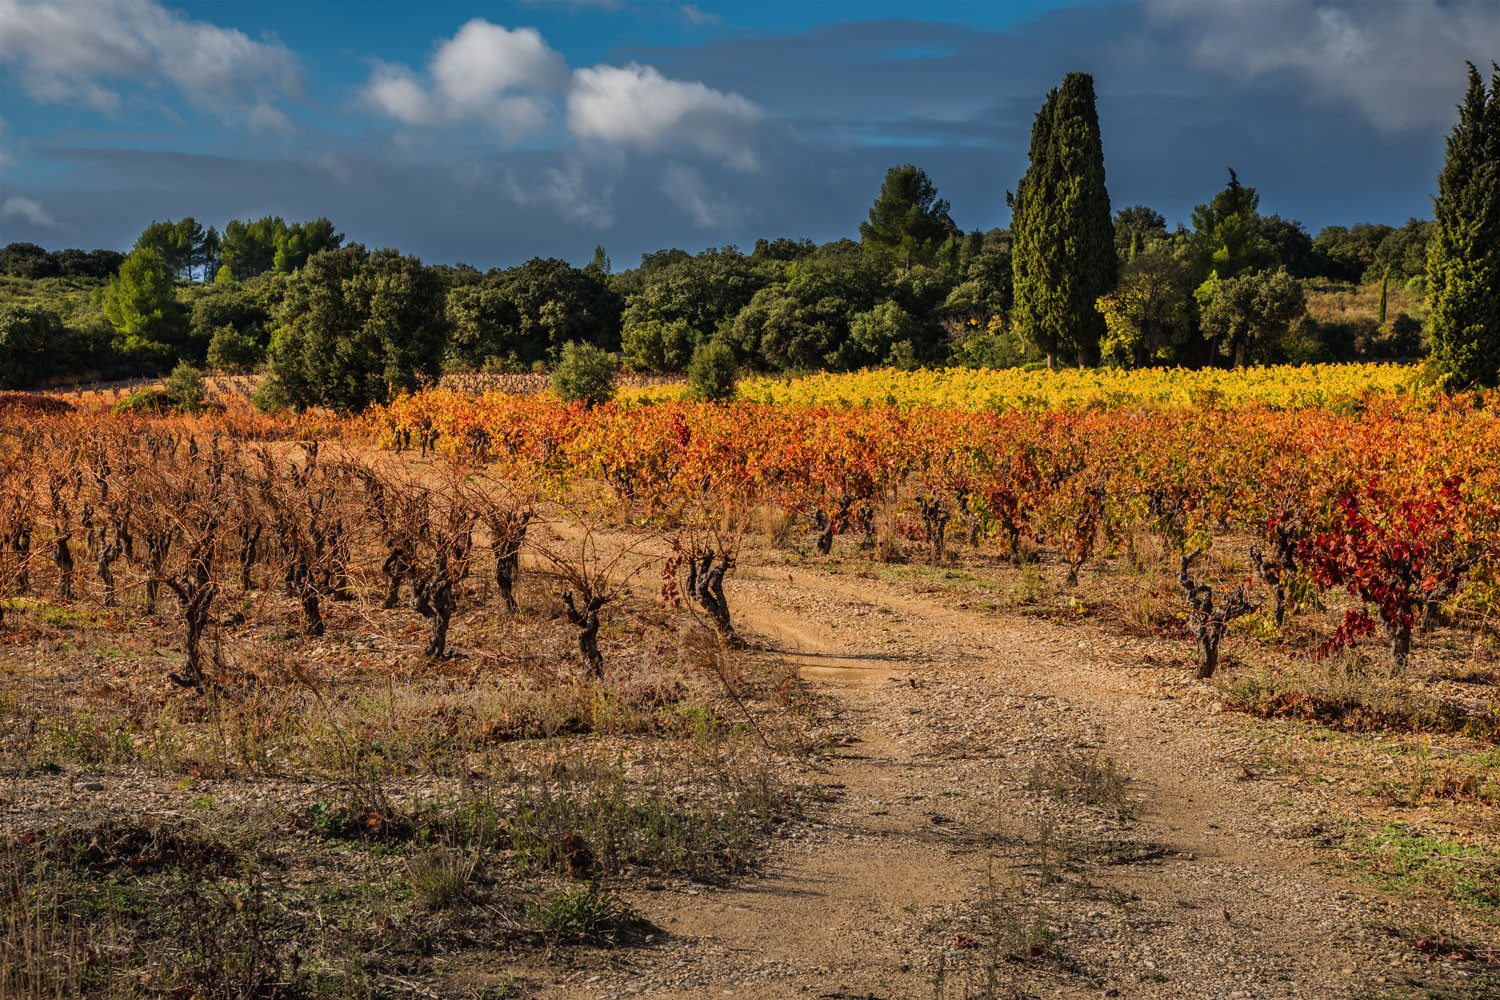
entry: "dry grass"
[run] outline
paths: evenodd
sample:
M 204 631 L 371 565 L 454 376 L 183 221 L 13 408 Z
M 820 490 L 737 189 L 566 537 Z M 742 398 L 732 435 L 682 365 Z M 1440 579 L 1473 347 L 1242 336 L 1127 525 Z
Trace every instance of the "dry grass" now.
M 1360 285 L 1329 284 L 1306 289 L 1307 312 L 1319 322 L 1354 322 L 1368 319 L 1372 324 L 1378 320 L 1380 291 L 1380 284 Z M 1387 289 L 1387 321 L 1404 312 L 1425 325 L 1427 316 L 1425 293 L 1410 289 L 1393 281 Z

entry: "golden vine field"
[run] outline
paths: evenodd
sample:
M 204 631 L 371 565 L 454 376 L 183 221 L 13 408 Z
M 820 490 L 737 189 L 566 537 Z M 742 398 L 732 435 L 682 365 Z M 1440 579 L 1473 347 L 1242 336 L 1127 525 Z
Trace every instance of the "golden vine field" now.
M 1119 407 L 1239 407 L 1255 403 L 1290 408 L 1334 406 L 1374 394 L 1393 394 L 1427 399 L 1431 391 L 1420 384 L 1420 366 L 1374 363 L 1260 367 L 1237 370 L 1214 369 L 1090 370 L 989 370 L 962 368 L 914 371 L 887 369 L 846 374 L 822 373 L 800 378 L 756 378 L 740 383 L 739 400 L 780 405 L 866 405 L 888 403 L 904 407 L 923 406 L 969 410 Z M 625 398 L 663 400 L 681 397 L 680 387 L 653 387 L 625 392 Z

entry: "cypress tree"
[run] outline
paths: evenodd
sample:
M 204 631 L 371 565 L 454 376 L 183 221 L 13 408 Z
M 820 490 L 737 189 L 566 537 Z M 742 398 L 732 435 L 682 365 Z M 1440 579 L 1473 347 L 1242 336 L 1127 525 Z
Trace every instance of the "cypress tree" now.
M 1386 320 L 1388 296 L 1388 287 L 1390 272 L 1390 266 L 1388 263 L 1384 270 L 1382 278 L 1378 310 L 1378 325 L 1383 326 Z
M 1033 125 L 1029 165 L 1013 199 L 1015 294 L 1018 326 L 1031 343 L 1046 354 L 1049 368 L 1053 368 L 1058 350 L 1072 346 L 1082 367 L 1095 352 L 1104 330 L 1103 317 L 1094 306 L 1099 297 L 1114 288 L 1117 263 L 1092 76 L 1070 72 L 1060 88 L 1050 92 Z
M 1494 67 L 1488 96 L 1478 70 L 1469 63 L 1469 84 L 1458 122 L 1447 141 L 1446 161 L 1440 174 L 1428 260 L 1428 293 L 1433 357 L 1451 385 L 1495 385 L 1500 382 L 1500 67 Z

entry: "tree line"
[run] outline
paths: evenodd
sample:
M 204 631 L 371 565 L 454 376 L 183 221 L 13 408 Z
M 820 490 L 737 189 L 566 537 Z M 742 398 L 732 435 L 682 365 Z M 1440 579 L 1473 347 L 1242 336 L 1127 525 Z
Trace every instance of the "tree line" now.
M 888 365 L 1206 365 L 1341 360 L 1355 355 L 1412 357 L 1423 349 L 1421 323 L 1405 313 L 1385 314 L 1388 287 L 1426 292 L 1434 262 L 1441 266 L 1441 293 L 1484 303 L 1473 289 L 1495 288 L 1495 171 L 1497 96 L 1470 66 L 1470 89 L 1449 145 L 1434 221 L 1326 227 L 1313 237 L 1298 221 L 1260 212 L 1260 194 L 1230 169 L 1226 185 L 1174 227 L 1147 205 L 1110 209 L 1092 78 L 1075 72 L 1047 96 L 1034 124 L 1027 170 L 1011 195 L 1011 228 L 964 231 L 926 172 L 912 163 L 890 168 L 855 240 L 759 239 L 749 254 L 733 246 L 645 253 L 637 267 L 615 272 L 602 247 L 586 267 L 545 258 L 483 272 L 466 265 L 428 265 L 399 251 L 346 243 L 328 219 L 289 223 L 275 217 L 205 228 L 194 219 L 152 223 L 122 259 L 15 244 L 0 250 L 0 270 L 17 278 L 95 278 L 93 291 L 0 307 L 0 384 L 15 386 L 60 373 L 163 370 L 181 359 L 233 371 L 267 368 L 267 402 L 355 409 L 454 370 L 528 370 L 552 366 L 568 343 L 593 344 L 637 371 L 684 371 L 699 348 L 711 344 L 741 367 L 778 372 Z M 1362 334 L 1306 315 L 1306 289 L 1331 282 L 1381 284 L 1379 324 Z M 1451 359 L 1451 338 L 1497 337 L 1493 327 L 1452 319 L 1433 301 L 1434 352 Z M 1460 366 L 1463 382 L 1494 382 L 1497 376 L 1485 347 Z M 106 284 L 83 269 L 114 263 Z

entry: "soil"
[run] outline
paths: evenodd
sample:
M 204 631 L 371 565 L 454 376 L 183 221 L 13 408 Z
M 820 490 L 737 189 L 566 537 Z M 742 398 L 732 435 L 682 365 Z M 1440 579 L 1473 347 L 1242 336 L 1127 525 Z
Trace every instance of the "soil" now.
M 841 728 L 819 770 L 800 777 L 819 801 L 811 823 L 774 842 L 758 876 L 723 888 L 681 884 L 626 892 L 629 903 L 659 929 L 655 947 L 602 953 L 562 973 L 556 965 L 510 970 L 542 997 L 771 997 L 870 998 L 993 996 L 1219 998 L 1433 996 L 1500 997 L 1490 964 L 1446 959 L 1412 945 L 1424 935 L 1444 934 L 1494 949 L 1497 928 L 1426 897 L 1389 894 L 1324 868 L 1313 837 L 1337 807 L 1326 787 L 1267 763 L 1268 724 L 1223 710 L 1216 689 L 1193 678 L 1179 642 L 1119 637 L 1085 624 L 1057 624 L 1003 612 L 965 610 L 931 588 L 855 574 L 772 566 L 741 570 L 727 589 L 740 629 L 767 653 L 790 661 L 836 705 Z

